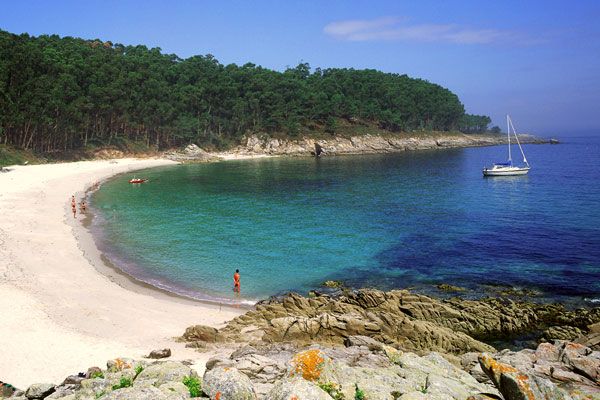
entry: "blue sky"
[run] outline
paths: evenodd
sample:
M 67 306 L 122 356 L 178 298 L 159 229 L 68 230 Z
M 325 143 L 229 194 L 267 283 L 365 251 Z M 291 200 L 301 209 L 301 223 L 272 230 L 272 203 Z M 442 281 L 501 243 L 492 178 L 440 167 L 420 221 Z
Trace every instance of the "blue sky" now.
M 557 136 L 600 134 L 600 1 L 380 1 L 309 1 L 110 1 L 0 1 L 0 28 L 14 33 L 49 34 L 101 39 L 126 44 L 142 44 L 184 57 L 199 54 L 212 54 L 224 64 L 250 62 L 280 71 L 303 60 L 313 67 L 338 67 L 373 68 L 388 72 L 403 73 L 440 84 L 458 94 L 469 113 L 490 115 L 495 123 L 502 126 L 504 113 L 510 113 L 518 131 Z

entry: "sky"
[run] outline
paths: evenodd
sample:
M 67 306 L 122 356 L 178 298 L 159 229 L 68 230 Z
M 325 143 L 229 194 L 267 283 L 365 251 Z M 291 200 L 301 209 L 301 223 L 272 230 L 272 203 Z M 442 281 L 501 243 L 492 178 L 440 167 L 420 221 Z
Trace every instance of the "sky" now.
M 600 0 L 440 1 L 357 1 L 349 0 L 213 1 L 157 0 L 133 1 L 64 1 L 0 0 L 0 28 L 13 33 L 48 34 L 106 40 L 127 45 L 144 44 L 184 58 L 194 55 L 212 54 L 223 64 L 251 62 L 277 71 L 306 61 L 314 68 L 345 67 L 359 69 L 368 68 L 420 78 L 442 85 L 458 95 L 468 113 L 489 115 L 504 130 L 504 114 L 510 114 L 518 132 L 550 136 L 600 135 Z

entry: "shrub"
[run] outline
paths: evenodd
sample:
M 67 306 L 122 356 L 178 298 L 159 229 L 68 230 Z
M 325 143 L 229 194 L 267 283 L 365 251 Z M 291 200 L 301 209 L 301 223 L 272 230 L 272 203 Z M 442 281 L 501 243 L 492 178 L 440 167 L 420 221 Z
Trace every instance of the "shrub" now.
M 355 384 L 355 394 L 354 399 L 357 400 L 365 400 L 365 396 L 364 392 L 360 389 L 359 388 L 357 384 Z
M 200 397 L 202 394 L 201 383 L 198 378 L 199 377 L 192 376 L 188 376 L 190 377 L 184 377 L 183 380 L 183 384 L 188 387 L 189 392 L 192 398 L 193 397 Z
M 99 371 L 95 371 L 90 375 L 90 379 L 94 379 L 99 378 L 103 379 L 104 377 L 103 372 Z
M 144 367 L 140 364 L 138 364 L 135 368 L 135 375 L 136 377 L 143 371 Z
M 115 385 L 112 386 L 112 390 L 116 390 L 132 386 L 132 381 L 130 378 L 126 377 L 121 377 L 119 384 Z

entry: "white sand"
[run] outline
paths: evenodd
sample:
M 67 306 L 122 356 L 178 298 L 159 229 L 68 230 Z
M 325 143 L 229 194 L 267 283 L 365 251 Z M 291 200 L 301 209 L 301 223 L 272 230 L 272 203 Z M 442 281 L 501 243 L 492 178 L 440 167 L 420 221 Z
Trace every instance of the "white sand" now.
M 211 354 L 200 354 L 171 339 L 181 335 L 189 325 L 204 324 L 218 327 L 244 310 L 189 301 L 126 282 L 101 264 L 98 251 L 80 223 L 73 219 L 70 209 L 70 198 L 73 193 L 79 201 L 87 187 L 112 175 L 137 169 L 172 164 L 167 160 L 148 160 L 123 159 L 115 161 L 98 161 L 10 167 L 11 171 L 0 175 L 0 379 L 23 389 L 35 382 L 59 383 L 68 375 L 83 371 L 93 365 L 105 367 L 106 360 L 117 357 L 141 358 L 153 349 L 169 347 L 173 353 L 173 359 L 194 359 L 199 369 Z M 77 220 L 82 218 L 78 209 Z

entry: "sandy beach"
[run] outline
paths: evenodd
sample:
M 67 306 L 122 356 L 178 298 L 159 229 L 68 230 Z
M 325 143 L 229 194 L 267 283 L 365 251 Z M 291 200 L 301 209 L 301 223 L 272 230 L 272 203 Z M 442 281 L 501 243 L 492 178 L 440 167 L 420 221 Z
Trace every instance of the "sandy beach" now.
M 65 376 L 82 371 L 93 365 L 104 366 L 106 360 L 116 357 L 140 358 L 154 349 L 169 347 L 173 353 L 173 359 L 192 359 L 200 371 L 211 353 L 199 353 L 173 341 L 173 337 L 181 335 L 189 325 L 204 324 L 218 327 L 245 310 L 197 302 L 180 298 L 130 282 L 103 264 L 90 236 L 81 225 L 82 215 L 78 211 L 76 220 L 71 214 L 70 197 L 74 194 L 79 201 L 92 184 L 113 175 L 138 169 L 173 164 L 165 159 L 121 159 L 10 167 L 10 172 L 0 173 L 0 294 L 0 342 L 3 348 L 0 363 L 0 379 L 19 387 L 25 387 L 35 382 L 61 383 Z

